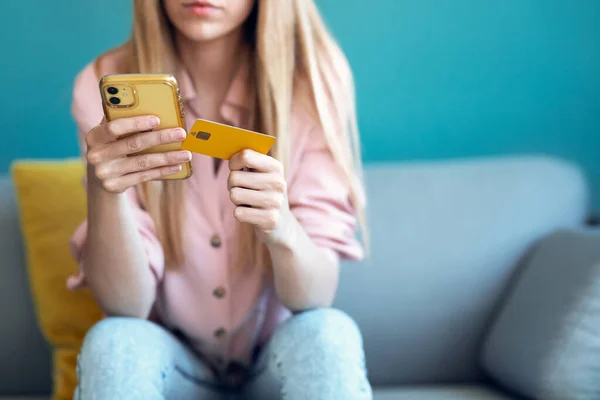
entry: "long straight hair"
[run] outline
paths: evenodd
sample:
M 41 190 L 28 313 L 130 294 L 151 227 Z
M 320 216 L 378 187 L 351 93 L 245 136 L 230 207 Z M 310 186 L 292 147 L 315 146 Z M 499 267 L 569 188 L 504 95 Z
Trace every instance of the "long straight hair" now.
M 278 137 L 271 155 L 283 163 L 286 172 L 289 160 L 290 144 L 289 130 L 294 89 L 300 81 L 308 88 L 315 120 L 322 128 L 328 146 L 350 187 L 350 200 L 357 213 L 365 246 L 368 248 L 359 140 L 355 108 L 354 83 L 349 65 L 343 53 L 327 29 L 313 0 L 257 0 L 254 8 L 246 23 L 246 35 L 253 54 L 251 69 L 253 73 L 254 92 L 253 128 Z M 134 18 L 131 38 L 122 46 L 125 51 L 124 71 L 135 73 L 160 73 L 176 71 L 179 63 L 172 26 L 160 0 L 134 0 Z M 167 267 L 174 268 L 185 260 L 181 240 L 183 224 L 182 208 L 176 206 L 185 194 L 182 181 L 163 181 L 140 184 L 137 188 L 141 203 L 151 215 L 164 250 Z M 251 226 L 241 226 L 241 256 L 257 264 L 269 262 L 264 247 L 259 243 Z

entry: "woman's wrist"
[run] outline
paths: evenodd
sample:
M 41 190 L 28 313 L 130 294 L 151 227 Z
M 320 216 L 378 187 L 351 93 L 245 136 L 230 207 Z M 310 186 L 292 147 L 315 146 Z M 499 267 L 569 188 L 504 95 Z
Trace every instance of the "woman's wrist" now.
M 119 193 L 111 192 L 105 189 L 101 180 L 96 177 L 94 167 L 88 164 L 87 173 L 86 188 L 87 196 L 88 220 L 94 220 L 96 217 L 101 218 L 104 213 L 108 212 L 112 213 L 127 209 L 127 201 L 125 193 Z
M 297 220 L 291 211 L 287 210 L 281 214 L 279 222 L 275 230 L 264 234 L 264 242 L 271 251 L 292 251 L 295 247 L 298 235 L 298 230 L 300 226 Z
M 90 164 L 87 164 L 87 175 L 86 184 L 88 196 L 95 195 L 99 195 L 117 198 L 121 197 L 122 193 L 117 193 L 106 190 L 102 181 L 97 177 L 94 166 Z

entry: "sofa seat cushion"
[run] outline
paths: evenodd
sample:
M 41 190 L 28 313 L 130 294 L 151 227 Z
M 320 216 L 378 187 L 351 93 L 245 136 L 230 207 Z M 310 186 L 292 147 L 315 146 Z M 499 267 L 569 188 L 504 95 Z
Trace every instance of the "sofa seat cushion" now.
M 423 387 L 404 387 L 380 389 L 375 389 L 374 394 L 374 400 L 518 400 L 518 398 L 505 395 L 484 386 L 427 386 Z

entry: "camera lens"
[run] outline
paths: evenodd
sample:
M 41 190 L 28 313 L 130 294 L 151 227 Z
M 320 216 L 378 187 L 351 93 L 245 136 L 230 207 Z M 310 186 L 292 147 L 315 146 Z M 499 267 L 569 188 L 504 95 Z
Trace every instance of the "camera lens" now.
M 120 104 L 121 100 L 119 98 L 115 97 L 111 97 L 109 100 L 111 104 L 116 105 Z
M 108 93 L 112 95 L 114 95 L 118 93 L 118 89 L 114 87 L 109 87 L 107 90 Z

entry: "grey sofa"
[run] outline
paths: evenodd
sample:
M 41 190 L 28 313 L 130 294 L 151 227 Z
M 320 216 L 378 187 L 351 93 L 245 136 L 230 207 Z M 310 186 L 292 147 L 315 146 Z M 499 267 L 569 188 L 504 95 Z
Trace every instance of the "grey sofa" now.
M 534 310 L 528 309 L 532 300 L 562 292 L 561 265 L 552 254 L 537 256 L 564 247 L 565 258 L 578 253 L 577 246 L 595 244 L 600 248 L 600 236 L 583 225 L 588 212 L 588 187 L 578 168 L 561 160 L 534 156 L 524 157 L 378 165 L 367 166 L 367 176 L 371 245 L 371 257 L 362 264 L 345 264 L 336 306 L 353 315 L 363 331 L 370 379 L 375 386 L 375 400 L 462 400 L 525 399 L 523 393 L 539 399 L 558 399 L 560 395 L 528 388 L 530 361 L 536 356 L 518 357 L 532 347 L 543 353 L 542 343 L 556 343 L 543 337 L 538 340 L 532 337 L 542 320 L 553 320 L 552 298 Z M 47 399 L 51 388 L 49 352 L 36 324 L 29 292 L 13 188 L 9 178 L 0 178 L 0 295 L 0 399 Z M 544 279 L 555 282 L 556 287 L 549 292 L 544 289 Z M 528 269 L 535 258 L 538 265 L 536 274 L 528 274 Z M 581 263 L 568 268 L 582 269 Z

